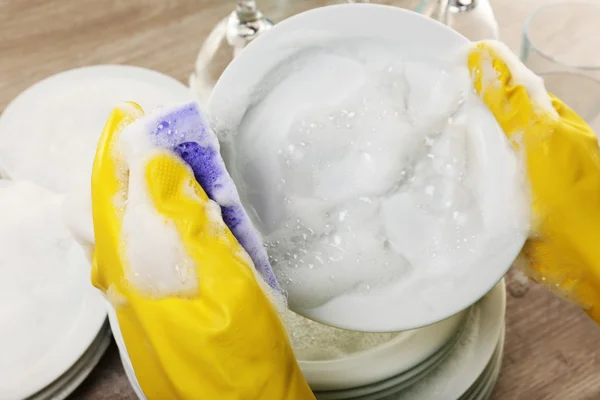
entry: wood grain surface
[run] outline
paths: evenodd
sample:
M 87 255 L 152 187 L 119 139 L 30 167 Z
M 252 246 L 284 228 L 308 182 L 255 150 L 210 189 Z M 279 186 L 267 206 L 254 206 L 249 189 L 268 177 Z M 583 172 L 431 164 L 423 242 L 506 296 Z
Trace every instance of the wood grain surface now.
M 54 73 L 79 66 L 95 64 L 130 64 L 154 69 L 170 75 L 186 83 L 203 39 L 217 22 L 232 10 L 233 2 L 216 0 L 0 0 L 0 111 L 19 93 L 37 81 Z M 533 286 L 523 297 L 508 297 L 506 344 L 502 373 L 494 394 L 493 400 L 587 400 L 600 399 L 600 329 L 576 308 L 551 295 L 543 288 Z M 122 368 L 114 343 L 97 368 L 71 398 L 76 399 L 108 400 L 135 399 Z M 518 50 L 522 22 L 529 13 L 550 0 L 492 0 L 501 30 L 502 39 L 514 50 Z M 319 0 L 296 1 L 274 0 L 258 0 L 264 12 L 276 21 L 300 11 L 327 3 Z M 407 4 L 410 0 L 387 3 Z

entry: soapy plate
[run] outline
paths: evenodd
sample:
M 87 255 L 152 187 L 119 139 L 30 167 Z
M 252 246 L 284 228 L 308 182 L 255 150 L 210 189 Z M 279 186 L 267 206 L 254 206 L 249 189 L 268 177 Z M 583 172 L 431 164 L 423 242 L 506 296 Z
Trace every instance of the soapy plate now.
M 304 80 L 290 79 L 296 71 L 291 62 L 307 51 L 324 44 L 341 43 L 346 39 L 377 40 L 392 44 L 398 52 L 409 57 L 456 55 L 468 43 L 467 39 L 443 25 L 416 13 L 398 8 L 376 5 L 352 4 L 319 8 L 300 14 L 282 22 L 253 42 L 233 60 L 218 81 L 209 101 L 208 112 L 221 142 L 221 152 L 240 193 L 245 192 L 244 183 L 236 172 L 234 144 L 245 131 L 245 118 L 250 110 L 267 116 L 274 104 L 267 104 L 266 109 L 260 109 L 262 100 L 275 88 L 285 86 L 290 92 L 286 105 L 291 111 L 278 107 L 276 115 L 264 119 L 265 127 L 277 132 L 291 112 L 304 109 L 313 101 L 323 101 L 323 87 L 327 87 L 326 94 L 331 104 L 337 102 L 346 88 L 353 84 L 352 74 L 341 64 L 334 68 L 335 74 L 348 75 L 347 84 L 335 86 L 330 80 L 319 81 L 321 66 L 312 66 L 311 75 L 303 76 Z M 488 246 L 490 250 L 479 255 L 476 268 L 471 268 L 467 274 L 456 276 L 451 270 L 433 277 L 425 283 L 420 282 L 422 296 L 408 296 L 401 286 L 390 285 L 387 289 L 372 291 L 368 295 L 350 291 L 313 308 L 292 306 L 293 311 L 318 322 L 342 328 L 364 331 L 398 331 L 419 328 L 445 319 L 467 308 L 481 298 L 500 281 L 518 254 L 526 238 L 525 232 L 511 232 Z M 479 129 L 487 134 L 479 144 L 484 150 L 482 170 L 487 174 L 484 186 L 488 208 L 494 210 L 492 218 L 497 222 L 513 218 L 514 177 L 517 166 L 516 157 L 491 113 L 485 110 L 480 119 Z M 277 203 L 265 195 L 258 205 L 268 212 L 276 212 Z M 251 208 L 258 204 L 248 204 L 248 198 L 244 206 Z M 265 154 L 254 154 L 258 160 Z M 285 64 L 292 65 L 286 73 Z
M 25 365 L 17 360 L 10 360 L 14 367 L 20 365 L 9 378 L 0 382 L 0 398 L 27 398 L 50 385 L 72 367 L 91 346 L 106 320 L 106 312 L 103 306 L 103 298 L 99 291 L 89 283 L 89 266 L 83 252 L 74 240 L 64 244 L 70 250 L 64 260 L 65 268 L 49 274 L 48 270 L 43 271 L 45 278 L 27 286 L 20 282 L 18 287 L 22 289 L 11 301 L 19 303 L 19 307 L 5 301 L 1 308 L 21 312 L 27 312 L 27 315 L 12 315 L 8 313 L 6 321 L 12 324 L 11 328 L 17 329 L 17 334 L 31 334 L 27 343 L 20 344 L 7 342 L 1 344 L 4 346 L 18 346 L 19 352 L 13 356 L 28 360 L 37 357 L 36 362 Z M 44 211 L 60 215 L 61 205 L 43 197 L 35 199 L 45 205 Z M 31 230 L 26 232 L 16 233 L 41 240 L 52 240 L 41 233 Z M 12 278 L 9 268 L 20 266 L 5 264 L 1 270 L 3 278 Z M 0 180 L 0 187 L 9 188 L 18 182 Z M 31 326 L 29 321 L 38 321 L 37 330 L 31 331 Z M 20 305 L 29 303 L 33 307 L 23 310 Z M 39 296 L 45 292 L 44 298 Z
M 0 388 L 0 398 L 4 394 L 11 398 L 26 398 L 46 389 L 75 365 L 89 373 L 93 367 L 92 361 L 82 357 L 99 334 L 106 319 L 106 312 L 103 295 L 90 284 L 88 279 L 88 285 L 81 290 L 80 307 L 76 316 L 76 323 L 73 327 L 66 326 L 56 327 L 65 331 L 64 339 L 53 345 L 39 365 L 22 374 L 23 382 L 12 382 L 9 387 Z M 178 101 L 189 101 L 193 96 L 186 86 L 172 78 L 158 72 L 133 66 L 103 65 L 78 68 L 62 72 L 42 80 L 25 90 L 10 103 L 0 118 L 0 135 L 6 134 L 8 130 L 19 126 L 19 119 L 28 118 L 37 111 L 33 105 L 41 105 L 39 99 L 57 100 L 65 83 L 87 82 L 111 78 L 140 82 L 152 86 L 165 93 L 164 100 L 169 102 Z M 87 103 L 93 114 L 93 119 L 97 124 L 98 138 L 111 107 L 105 110 L 104 103 L 88 98 L 80 100 Z M 34 177 L 13 170 L 11 164 L 3 163 L 0 155 L 0 174 L 3 178 L 30 180 Z M 114 105 L 127 100 L 137 101 L 150 111 L 161 104 L 154 99 L 122 98 L 115 94 Z M 84 374 L 81 379 L 74 379 L 68 383 L 70 392 L 83 380 Z M 89 266 L 82 254 L 79 267 L 85 271 Z M 0 179 L 0 187 L 11 186 L 14 181 Z M 87 366 L 79 365 L 86 362 Z
M 504 282 L 501 282 L 489 293 L 468 311 L 469 315 L 463 322 L 460 332 L 451 344 L 449 350 L 440 363 L 437 363 L 422 374 L 411 375 L 410 371 L 370 385 L 353 389 L 316 393 L 318 399 L 377 399 L 394 394 L 395 400 L 412 399 L 460 399 L 469 399 L 468 392 L 489 383 L 485 374 L 492 366 L 498 372 L 497 359 L 502 360 L 502 352 L 504 320 L 506 302 Z M 377 364 L 367 363 L 368 368 L 377 367 Z M 409 375 L 407 380 L 404 375 Z
M 136 101 L 147 113 L 158 107 L 177 102 L 185 102 L 194 99 L 191 91 L 179 81 L 162 73 L 141 67 L 122 65 L 97 65 L 76 68 L 52 75 L 34 84 L 22 92 L 10 102 L 0 117 L 0 176 L 16 180 L 20 179 L 32 181 L 55 191 L 64 192 L 75 189 L 63 183 L 57 187 L 47 184 L 48 174 L 67 174 L 90 170 L 95 152 L 95 144 L 101 133 L 107 118 L 114 107 L 126 101 Z M 37 160 L 22 160 L 16 154 L 28 154 L 31 158 L 31 150 L 19 142 L 7 142 L 29 135 L 30 120 L 35 120 L 35 125 L 65 129 L 77 127 L 79 131 L 62 133 L 69 134 L 69 139 L 79 145 L 78 151 L 85 156 L 84 165 L 70 163 L 70 170 L 52 165 L 51 159 Z M 99 85 L 111 81 L 120 81 L 121 85 L 118 91 L 108 91 Z M 80 97 L 64 94 L 64 90 L 72 90 L 74 86 L 88 93 L 79 93 Z M 78 159 L 64 149 L 61 157 L 66 163 Z M 82 135 L 96 135 L 90 140 L 81 138 Z M 61 178 L 66 182 L 71 182 L 69 175 Z M 47 143 L 48 148 L 53 149 L 57 144 Z M 66 120 L 64 124 L 56 126 L 58 120 Z M 54 110 L 58 115 L 48 113 L 48 109 Z M 152 89 L 152 96 L 148 96 L 148 89 Z
M 57 400 L 62 400 L 68 398 L 89 375 L 98 364 L 111 342 L 112 335 L 108 321 L 107 319 L 95 340 L 77 362 L 64 374 L 50 385 L 46 387 L 41 391 L 30 397 L 26 400 L 44 400 L 48 399 Z
M 470 333 L 459 339 L 459 343 L 443 363 L 433 370 L 429 376 L 421 381 L 397 394 L 396 400 L 413 399 L 417 398 L 421 400 L 456 399 L 462 398 L 484 373 L 487 368 L 494 368 L 496 373 L 499 369 L 497 362 L 501 361 L 503 348 L 506 304 L 506 292 L 504 279 L 475 306 L 478 312 L 477 316 L 468 321 L 464 329 Z M 495 359 L 494 354 L 499 356 L 499 360 Z
M 505 284 L 503 280 L 473 307 L 473 311 L 465 323 L 455 344 L 443 361 L 424 378 L 420 376 L 418 381 L 411 381 L 410 387 L 404 389 L 399 393 L 395 392 L 398 400 L 419 398 L 423 400 L 454 399 L 459 399 L 474 385 L 487 367 L 494 363 L 494 374 L 499 372 L 502 354 L 506 300 Z M 122 338 L 116 314 L 111 305 L 107 303 L 110 324 L 120 353 L 122 363 L 129 381 L 137 396 L 141 400 L 146 400 L 137 380 Z M 359 388 L 344 390 L 317 393 L 322 395 L 322 399 L 351 398 L 361 398 L 365 393 L 365 388 L 373 387 L 376 388 L 367 392 L 379 397 L 379 391 L 393 389 L 394 385 L 398 383 L 404 387 L 404 373 L 379 383 Z M 364 368 L 375 367 L 370 364 L 365 364 Z M 494 359 L 494 354 L 498 354 L 498 360 Z M 493 385 L 495 377 L 488 383 Z M 391 382 L 395 383 L 390 387 L 386 386 Z M 461 370 L 457 373 L 457 364 Z M 374 358 L 371 363 L 376 362 Z
M 324 361 L 314 361 L 298 360 L 301 369 L 313 391 L 325 391 L 322 398 L 348 398 L 371 393 L 382 389 L 382 384 L 393 382 L 394 386 L 424 375 L 442 361 L 444 357 L 452 348 L 461 330 L 467 319 L 468 309 L 441 322 L 416 330 L 403 332 L 398 336 L 388 342 L 373 348 L 337 359 Z M 335 393 L 335 397 L 327 397 L 330 393 Z

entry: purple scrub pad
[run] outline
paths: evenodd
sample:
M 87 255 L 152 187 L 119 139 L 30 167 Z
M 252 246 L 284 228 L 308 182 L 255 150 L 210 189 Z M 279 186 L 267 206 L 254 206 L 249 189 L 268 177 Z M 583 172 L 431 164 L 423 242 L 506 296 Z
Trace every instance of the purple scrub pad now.
M 240 244 L 246 251 L 252 260 L 256 269 L 269 286 L 279 292 L 283 292 L 269 263 L 267 254 L 260 235 L 253 225 L 241 203 L 235 184 L 228 173 L 220 153 L 218 139 L 211 129 L 208 122 L 199 109 L 196 102 L 158 110 L 146 117 L 146 127 L 154 135 L 157 146 L 174 151 L 191 167 L 198 182 L 205 191 L 208 197 L 219 204 L 224 221 Z

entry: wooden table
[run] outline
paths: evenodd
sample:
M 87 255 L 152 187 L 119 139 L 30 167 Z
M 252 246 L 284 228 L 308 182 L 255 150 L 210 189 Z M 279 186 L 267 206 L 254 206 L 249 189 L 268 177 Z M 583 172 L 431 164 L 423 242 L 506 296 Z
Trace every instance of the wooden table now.
M 4 109 L 11 99 L 31 84 L 53 73 L 79 66 L 94 64 L 131 64 L 158 70 L 185 82 L 192 71 L 196 55 L 203 39 L 218 20 L 232 11 L 232 1 L 200 0 L 0 0 L 0 110 Z M 524 297 L 508 297 L 506 341 L 503 370 L 493 398 L 497 400 L 529 400 L 546 399 L 569 400 L 600 399 L 600 330 L 574 307 L 552 296 L 543 288 L 533 287 Z M 122 369 L 114 343 L 97 368 L 71 398 L 102 400 L 135 399 Z M 502 39 L 514 50 L 518 50 L 520 39 L 520 26 L 526 15 L 548 0 L 492 0 L 501 29 Z M 302 10 L 325 4 L 325 1 L 259 0 L 265 13 L 276 21 Z

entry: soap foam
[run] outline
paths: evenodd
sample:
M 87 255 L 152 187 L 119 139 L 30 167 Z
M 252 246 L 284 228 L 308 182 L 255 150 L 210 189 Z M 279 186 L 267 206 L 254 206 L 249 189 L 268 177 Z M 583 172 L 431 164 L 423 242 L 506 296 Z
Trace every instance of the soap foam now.
M 146 175 L 146 167 L 149 160 L 160 152 L 167 152 L 157 146 L 146 126 L 146 119 L 141 119 L 124 128 L 119 138 L 119 156 L 127 167 L 129 178 L 123 177 L 123 181 L 129 182 L 125 192 L 119 193 L 115 201 L 117 205 L 124 205 L 122 227 L 122 251 L 127 261 L 126 270 L 126 279 L 143 293 L 156 298 L 175 295 L 189 295 L 197 291 L 198 285 L 194 262 L 188 256 L 174 222 L 159 214 L 154 205 L 148 191 Z
M 392 333 L 369 333 L 345 330 L 324 325 L 305 318 L 286 309 L 279 314 L 283 322 L 296 358 L 301 361 L 309 361 L 332 360 L 345 357 L 359 352 L 374 348 L 390 341 L 402 333 L 398 332 Z
M 37 381 L 56 372 L 47 363 L 60 366 L 64 361 L 62 355 L 52 354 L 52 349 L 61 346 L 66 339 L 73 340 L 70 330 L 78 320 L 89 288 L 89 271 L 81 249 L 62 222 L 61 209 L 63 197 L 29 182 L 12 182 L 0 181 L 0 280 L 0 363 L 0 392 L 14 398 L 10 393 L 23 382 Z
M 237 255 L 242 258 L 258 272 L 257 279 L 265 291 L 277 306 L 285 306 L 285 298 L 268 264 L 268 258 L 261 239 L 241 206 L 236 189 L 227 172 L 219 153 L 219 144 L 196 103 L 188 103 L 172 106 L 148 115 L 126 127 L 118 139 L 112 155 L 120 169 L 118 173 L 122 187 L 113 200 L 114 205 L 122 215 L 124 240 L 121 249 L 127 260 L 128 279 L 146 294 L 159 297 L 171 294 L 180 295 L 193 292 L 197 289 L 194 265 L 188 257 L 172 222 L 160 216 L 153 207 L 146 185 L 145 169 L 148 160 L 160 152 L 167 153 L 187 164 L 209 198 L 203 205 L 207 217 L 211 222 L 208 227 L 215 236 L 224 235 L 228 227 L 242 246 Z M 89 188 L 70 193 L 66 202 L 65 219 L 76 239 L 88 250 L 93 246 L 94 238 L 91 210 L 91 201 Z M 197 187 L 187 183 L 182 189 L 184 195 L 193 200 L 200 201 Z M 123 104 L 131 113 L 136 114 L 136 110 L 129 104 Z
M 504 221 L 505 227 L 493 232 L 499 225 L 482 207 L 490 202 L 487 187 L 483 183 L 485 142 L 478 121 L 487 110 L 473 91 L 466 66 L 433 59 L 399 59 L 392 56 L 371 56 L 364 46 L 356 57 L 318 52 L 309 56 L 324 65 L 303 64 L 280 84 L 256 90 L 266 95 L 249 108 L 235 137 L 232 175 L 240 188 L 246 208 L 252 211 L 257 226 L 265 238 L 272 266 L 288 295 L 291 308 L 297 310 L 316 307 L 346 293 L 363 294 L 391 285 L 404 289 L 413 284 L 414 294 L 427 303 L 438 298 L 430 293 L 429 279 L 450 274 L 456 278 L 463 276 L 480 262 L 480 255 L 495 235 L 511 237 L 522 231 L 526 221 Z M 328 90 L 319 90 L 320 79 L 306 80 L 304 68 L 323 68 Z M 327 66 L 344 77 L 328 76 Z
M 517 86 L 523 86 L 530 97 L 533 103 L 543 111 L 554 117 L 559 117 L 552 104 L 552 101 L 545 87 L 544 80 L 524 65 L 513 52 L 509 49 L 507 45 L 501 42 L 493 40 L 487 40 L 482 43 L 487 48 L 483 50 L 480 68 L 482 73 L 482 89 L 485 90 L 486 86 L 495 85 L 499 84 L 498 75 L 493 65 L 494 60 L 488 48 L 492 50 L 506 65 L 511 75 L 511 79 L 510 84 Z M 472 44 L 472 46 L 479 46 L 482 44 Z
M 187 100 L 192 97 L 181 84 L 170 78 L 151 71 L 125 66 L 99 66 L 67 71 L 40 82 L 23 93 L 8 106 L 0 120 L 0 173 L 14 179 L 30 180 L 57 192 L 67 192 L 82 186 L 89 187 L 92 165 L 99 137 L 107 118 L 115 105 L 136 98 L 144 109 L 151 110 L 164 105 Z

